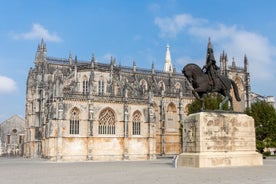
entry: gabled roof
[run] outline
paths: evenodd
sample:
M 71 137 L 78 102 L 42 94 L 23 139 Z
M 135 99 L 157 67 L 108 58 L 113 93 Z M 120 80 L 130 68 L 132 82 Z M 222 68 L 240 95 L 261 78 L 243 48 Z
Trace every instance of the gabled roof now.
M 1 124 L 8 122 L 9 122 L 14 119 L 18 119 L 24 123 L 25 120 L 20 116 L 15 114 L 16 115 L 14 115 L 9 118 L 5 120 L 0 123 Z

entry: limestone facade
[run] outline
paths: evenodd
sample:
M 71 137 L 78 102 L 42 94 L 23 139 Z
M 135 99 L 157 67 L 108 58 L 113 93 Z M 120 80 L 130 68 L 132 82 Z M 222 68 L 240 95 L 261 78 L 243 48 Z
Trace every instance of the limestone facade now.
M 25 124 L 24 119 L 17 115 L 15 115 L 0 123 L 0 156 L 22 156 L 23 152 L 23 145 L 25 129 Z
M 255 132 L 254 119 L 246 114 L 237 113 L 214 112 L 203 112 L 192 114 L 185 118 L 183 126 L 183 153 L 179 155 L 178 166 L 199 167 L 215 167 L 238 166 L 245 166 L 262 165 L 262 155 L 256 152 L 256 145 Z
M 91 61 L 79 61 L 76 56 L 73 60 L 71 53 L 68 59 L 55 58 L 46 56 L 46 44 L 42 41 L 38 46 L 35 61 L 35 67 L 30 69 L 27 80 L 26 101 L 26 133 L 24 147 L 24 157 L 39 157 L 47 158 L 51 160 L 66 160 L 70 161 L 79 160 L 121 160 L 125 159 L 136 160 L 154 159 L 157 155 L 175 155 L 182 152 L 181 127 L 189 105 L 194 98 L 185 78 L 181 73 L 177 73 L 175 68 L 171 71 L 171 61 L 169 47 L 167 46 L 165 61 L 166 65 L 166 71 L 156 71 L 153 64 L 151 69 L 139 69 L 134 61 L 132 67 L 118 65 L 115 58 L 111 58 L 110 64 L 96 62 L 93 54 Z M 244 94 L 244 82 L 242 77 L 241 93 Z M 239 77 L 240 73 L 234 75 Z

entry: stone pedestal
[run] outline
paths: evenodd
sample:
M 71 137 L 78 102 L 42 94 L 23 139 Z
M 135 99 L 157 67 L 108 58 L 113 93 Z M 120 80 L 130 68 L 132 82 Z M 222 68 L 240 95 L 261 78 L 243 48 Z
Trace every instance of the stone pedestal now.
M 210 112 L 203 112 L 192 114 L 185 118 L 183 126 L 183 152 L 178 157 L 177 162 L 177 166 L 196 167 L 216 167 L 239 166 L 255 166 L 263 164 L 262 155 L 256 152 L 255 134 L 254 119 L 246 114 L 216 111 Z

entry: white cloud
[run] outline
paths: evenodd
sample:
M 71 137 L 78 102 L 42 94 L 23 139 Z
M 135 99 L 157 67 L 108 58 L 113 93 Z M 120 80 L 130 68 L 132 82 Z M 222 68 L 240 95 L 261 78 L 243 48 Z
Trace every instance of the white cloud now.
M 24 33 L 12 33 L 13 40 L 14 39 L 23 39 L 28 40 L 41 39 L 43 38 L 44 40 L 54 42 L 58 42 L 62 41 L 60 37 L 56 34 L 58 33 L 51 33 L 45 28 L 42 25 L 38 24 L 33 24 L 31 31 Z
M 164 37 L 164 36 L 175 37 L 179 33 L 186 27 L 199 24 L 206 21 L 203 19 L 199 19 L 195 18 L 190 15 L 186 14 L 179 14 L 181 15 L 177 15 L 171 18 L 170 17 L 162 18 L 159 17 L 155 18 L 155 24 L 158 25 L 161 31 L 161 36 Z
M 156 3 L 153 3 L 148 6 L 149 11 L 154 13 L 159 11 L 160 9 L 160 5 Z
M 199 21 L 204 19 L 195 18 L 190 15 L 185 14 L 181 14 L 175 16 L 171 18 L 156 18 L 154 23 L 159 26 L 162 37 L 163 36 L 171 37 L 172 35 L 176 36 L 176 35 L 184 32 L 192 36 L 196 39 L 202 40 L 206 40 L 206 46 L 208 37 L 210 37 L 213 44 L 217 60 L 220 53 L 224 50 L 228 54 L 229 65 L 232 61 L 232 57 L 235 57 L 235 60 L 238 66 L 243 66 L 243 61 L 245 53 L 248 57 L 249 63 L 249 67 L 251 75 L 255 80 L 264 81 L 273 79 L 274 75 L 275 65 L 272 61 L 276 59 L 275 57 L 276 46 L 272 45 L 266 37 L 262 35 L 242 29 L 240 29 L 235 25 L 228 26 L 220 23 L 220 24 L 213 23 L 209 21 L 207 25 L 206 23 L 207 21 Z M 188 57 L 187 55 L 182 57 Z
M 204 39 L 211 36 L 213 44 L 214 42 L 218 48 L 214 48 L 217 53 L 224 50 L 229 54 L 227 55 L 235 58 L 239 65 L 243 64 L 243 58 L 245 54 L 247 55 L 249 60 L 250 72 L 254 74 L 254 77 L 263 80 L 267 80 L 273 78 L 273 72 L 271 66 L 273 63 L 273 58 L 275 55 L 275 46 L 271 45 L 266 37 L 255 33 L 239 29 L 235 26 L 217 25 L 219 26 L 207 27 L 192 27 L 188 30 L 190 34 L 196 37 L 200 37 Z M 231 61 L 233 59 L 227 58 Z
M 5 94 L 10 93 L 16 90 L 16 82 L 12 79 L 5 76 L 0 76 L 0 94 Z

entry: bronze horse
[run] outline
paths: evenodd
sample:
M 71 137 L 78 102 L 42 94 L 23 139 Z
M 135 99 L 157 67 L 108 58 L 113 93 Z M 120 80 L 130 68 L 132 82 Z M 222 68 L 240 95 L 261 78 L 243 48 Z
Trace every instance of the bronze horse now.
M 207 74 L 203 72 L 201 68 L 198 65 L 194 64 L 188 64 L 183 68 L 182 72 L 191 84 L 194 89 L 192 91 L 194 96 L 201 101 L 201 105 L 202 105 L 201 109 L 203 110 L 205 107 L 203 98 L 202 98 L 204 94 L 211 92 L 216 92 L 224 96 L 224 97 L 223 101 L 219 104 L 219 109 L 222 110 L 222 108 L 223 104 L 227 102 L 229 99 L 230 103 L 230 109 L 233 110 L 233 103 L 232 98 L 230 94 L 231 85 L 233 86 L 235 97 L 237 101 L 241 100 L 239 96 L 239 94 L 237 86 L 235 82 L 227 77 L 222 75 L 218 75 L 214 80 L 216 88 L 214 89 L 209 78 Z

